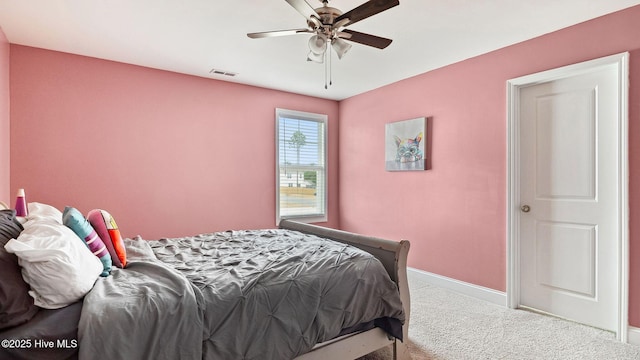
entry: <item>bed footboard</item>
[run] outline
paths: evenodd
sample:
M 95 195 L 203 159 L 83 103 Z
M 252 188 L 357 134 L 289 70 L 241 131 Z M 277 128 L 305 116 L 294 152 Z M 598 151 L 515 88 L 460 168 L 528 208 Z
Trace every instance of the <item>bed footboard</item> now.
M 287 220 L 280 221 L 280 228 L 298 231 L 330 239 L 357 247 L 370 253 L 380 260 L 393 281 L 397 284 L 405 315 L 405 323 L 403 327 L 403 334 L 404 342 L 408 341 L 408 331 L 410 315 L 410 297 L 407 276 L 407 258 L 410 245 L 409 241 L 403 239 L 399 242 L 373 237 Z M 379 329 L 373 329 L 357 334 L 344 336 L 329 342 L 319 344 L 310 352 L 295 359 L 301 360 L 316 359 L 353 359 L 391 344 L 393 345 L 394 359 L 410 359 L 406 344 L 394 339 L 390 339 Z

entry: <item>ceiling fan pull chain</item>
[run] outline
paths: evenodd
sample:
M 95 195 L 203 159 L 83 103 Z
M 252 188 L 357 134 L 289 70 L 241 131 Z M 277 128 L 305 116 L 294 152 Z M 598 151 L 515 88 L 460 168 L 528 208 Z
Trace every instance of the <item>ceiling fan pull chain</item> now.
M 328 89 L 327 82 L 328 72 L 330 75 L 330 65 L 331 57 L 330 50 L 328 45 L 330 41 L 327 41 L 325 45 L 325 50 L 324 55 L 325 59 L 324 64 L 325 62 L 325 89 Z
M 326 50 L 324 54 L 325 62 L 324 60 L 325 74 L 325 89 L 327 89 L 328 88 L 327 83 L 327 70 L 328 66 L 327 61 L 327 57 Z
M 327 44 L 327 50 L 329 58 L 329 85 L 332 86 L 332 61 L 331 50 Z M 329 41 L 328 44 L 330 43 Z

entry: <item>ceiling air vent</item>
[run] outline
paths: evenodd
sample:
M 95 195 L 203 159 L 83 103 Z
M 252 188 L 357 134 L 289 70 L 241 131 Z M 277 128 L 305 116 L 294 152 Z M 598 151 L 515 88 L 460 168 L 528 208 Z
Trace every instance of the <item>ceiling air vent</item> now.
M 233 77 L 237 75 L 237 73 L 214 68 L 210 70 L 209 73 L 213 75 L 222 75 L 229 76 Z

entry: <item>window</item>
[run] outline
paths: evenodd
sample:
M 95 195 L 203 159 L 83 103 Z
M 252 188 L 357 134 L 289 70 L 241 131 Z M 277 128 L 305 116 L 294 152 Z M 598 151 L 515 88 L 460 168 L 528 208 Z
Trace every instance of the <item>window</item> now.
M 281 109 L 276 109 L 276 223 L 285 218 L 308 222 L 318 222 L 327 220 L 326 152 L 327 115 L 310 113 Z

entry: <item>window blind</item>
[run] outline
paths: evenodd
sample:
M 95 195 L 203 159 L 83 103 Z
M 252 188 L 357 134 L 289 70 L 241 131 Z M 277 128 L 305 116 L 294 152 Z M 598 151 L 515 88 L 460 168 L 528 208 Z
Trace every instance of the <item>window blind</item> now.
M 326 201 L 327 197 L 326 180 L 326 115 L 312 114 L 279 109 L 276 114 L 277 124 L 277 176 L 276 180 L 277 206 L 277 222 L 284 218 L 295 218 L 299 220 L 316 221 L 326 221 Z

